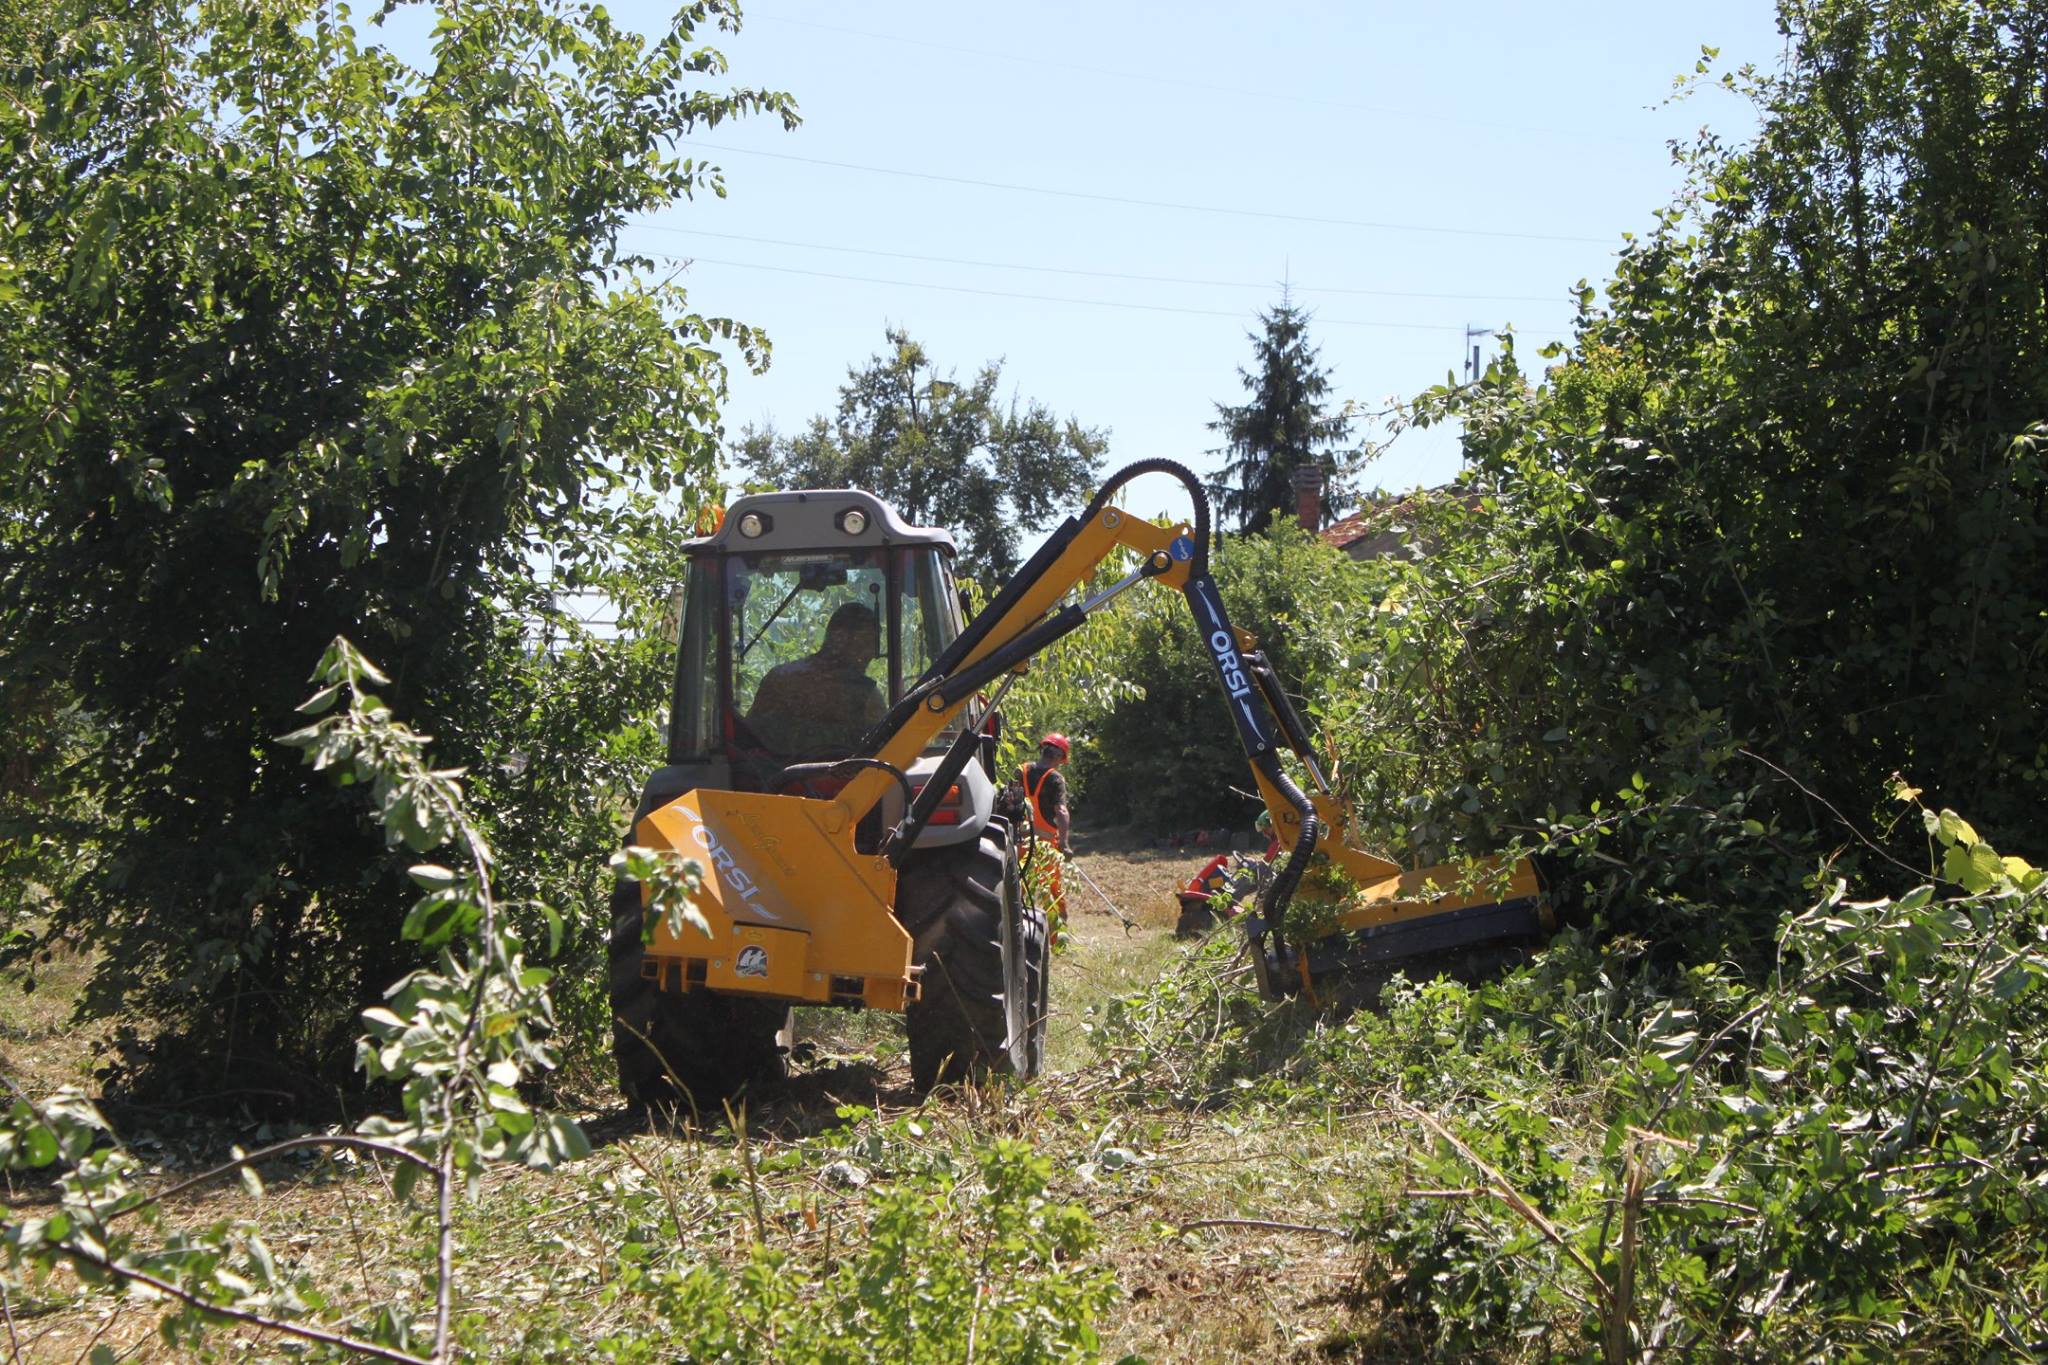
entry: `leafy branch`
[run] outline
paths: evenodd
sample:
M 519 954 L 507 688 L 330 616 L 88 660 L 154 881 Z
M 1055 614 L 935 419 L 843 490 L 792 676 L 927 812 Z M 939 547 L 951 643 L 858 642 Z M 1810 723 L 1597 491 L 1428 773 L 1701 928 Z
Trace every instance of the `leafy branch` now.
M 588 1153 L 588 1139 L 568 1118 L 534 1112 L 519 1093 L 525 1075 L 554 1066 L 549 972 L 526 964 L 518 933 L 502 918 L 492 887 L 493 853 L 465 806 L 459 771 L 430 767 L 426 739 L 398 722 L 371 689 L 388 680 L 346 640 L 336 638 L 315 670 L 319 689 L 300 710 L 322 719 L 282 739 L 345 785 L 367 785 L 388 842 L 421 854 L 449 844 L 461 851 L 456 867 L 421 862 L 410 870 L 422 893 L 403 923 L 402 936 L 436 953 L 436 966 L 411 973 L 387 991 L 385 1004 L 365 1010 L 357 1062 L 371 1078 L 400 1084 L 401 1115 L 370 1117 L 355 1135 L 313 1135 L 280 1142 L 150 1192 L 137 1187 L 138 1162 L 108 1138 L 107 1123 L 84 1097 L 68 1091 L 36 1103 L 18 1091 L 0 1126 L 0 1169 L 62 1168 L 56 1214 L 9 1223 L 1 1243 L 10 1269 L 69 1266 L 87 1282 L 136 1285 L 184 1305 L 166 1333 L 197 1335 L 207 1320 L 223 1319 L 371 1357 L 416 1365 L 450 1360 L 454 1294 L 454 1195 L 460 1181 L 474 1194 L 486 1163 L 510 1160 L 545 1169 Z M 346 1148 L 388 1157 L 399 1163 L 392 1187 L 403 1199 L 423 1174 L 432 1177 L 435 1196 L 436 1281 L 431 1351 L 417 1355 L 407 1323 L 388 1311 L 370 1337 L 353 1337 L 294 1320 L 309 1308 L 256 1233 L 232 1235 L 226 1224 L 147 1245 L 115 1223 L 132 1215 L 141 1225 L 157 1225 L 166 1199 L 234 1172 L 260 1194 L 254 1166 L 291 1151 Z M 669 902 L 683 902 L 692 868 L 661 869 Z M 560 934 L 560 917 L 543 908 L 551 932 Z

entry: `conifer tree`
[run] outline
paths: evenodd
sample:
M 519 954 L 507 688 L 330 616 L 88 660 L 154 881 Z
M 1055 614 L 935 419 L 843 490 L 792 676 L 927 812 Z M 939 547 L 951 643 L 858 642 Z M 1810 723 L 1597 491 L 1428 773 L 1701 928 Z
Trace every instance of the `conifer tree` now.
M 1225 437 L 1225 446 L 1209 453 L 1227 455 L 1227 463 L 1210 487 L 1220 525 L 1234 524 L 1245 533 L 1257 534 L 1296 504 L 1290 480 L 1296 468 L 1311 464 L 1322 469 L 1327 480 L 1322 504 L 1324 522 L 1350 495 L 1343 479 L 1354 463 L 1354 451 L 1346 447 L 1353 421 L 1346 410 L 1329 411 L 1330 375 L 1318 364 L 1318 352 L 1306 337 L 1310 315 L 1284 294 L 1281 303 L 1259 317 L 1264 331 L 1247 333 L 1255 348 L 1254 366 L 1238 371 L 1250 399 L 1244 406 L 1217 405 L 1217 420 L 1208 425 Z

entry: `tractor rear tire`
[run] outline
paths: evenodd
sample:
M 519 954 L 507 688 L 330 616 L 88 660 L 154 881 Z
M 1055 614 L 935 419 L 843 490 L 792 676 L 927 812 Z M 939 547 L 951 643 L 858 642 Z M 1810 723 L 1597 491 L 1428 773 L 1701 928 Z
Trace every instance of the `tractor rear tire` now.
M 1043 911 L 1024 902 L 1013 852 L 989 833 L 975 843 L 930 851 L 909 862 L 899 875 L 898 916 L 913 940 L 915 962 L 922 967 L 920 998 L 905 1009 L 913 1079 L 918 1091 L 988 1073 L 1030 1078 L 1043 1068 L 1048 937 Z
M 640 888 L 624 882 L 613 892 L 610 976 L 614 1050 L 622 1092 L 632 1108 L 693 1116 L 700 1125 L 721 1116 L 723 1101 L 782 1079 L 784 1072 L 784 1049 L 791 1012 L 783 1003 L 717 994 L 706 990 L 664 991 L 641 972 L 645 959 Z

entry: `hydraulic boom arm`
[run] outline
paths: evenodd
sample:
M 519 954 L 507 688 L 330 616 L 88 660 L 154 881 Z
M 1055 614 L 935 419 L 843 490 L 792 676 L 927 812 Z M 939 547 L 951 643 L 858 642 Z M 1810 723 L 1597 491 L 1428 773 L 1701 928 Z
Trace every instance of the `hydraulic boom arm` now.
M 1550 925 L 1535 873 L 1526 860 L 1408 870 L 1346 843 L 1347 815 L 1320 768 L 1313 740 L 1251 634 L 1233 627 L 1208 568 L 1211 508 L 1198 478 L 1177 462 L 1157 459 L 1133 463 L 1113 475 L 1082 513 L 1064 522 L 861 742 L 862 757 L 834 766 L 858 772 L 836 797 L 835 823 L 858 823 L 925 748 L 986 686 L 1023 671 L 1031 659 L 1136 584 L 1152 579 L 1185 595 L 1211 658 L 1238 736 L 1287 855 L 1248 923 L 1263 991 L 1272 996 L 1313 989 L 1315 977 L 1354 966 L 1533 936 Z M 1279 931 L 1285 909 L 1319 850 L 1359 889 L 1330 932 L 1306 946 L 1289 945 Z M 899 864 L 975 751 L 979 736 L 964 728 L 883 848 Z M 1194 504 L 1194 524 L 1165 529 L 1111 505 L 1122 486 L 1147 473 L 1167 474 L 1182 482 Z M 1117 550 L 1136 551 L 1140 563 L 1129 575 L 1083 602 L 1059 605 Z M 1289 777 L 1278 757 L 1282 743 L 1301 760 L 1317 792 L 1311 798 Z

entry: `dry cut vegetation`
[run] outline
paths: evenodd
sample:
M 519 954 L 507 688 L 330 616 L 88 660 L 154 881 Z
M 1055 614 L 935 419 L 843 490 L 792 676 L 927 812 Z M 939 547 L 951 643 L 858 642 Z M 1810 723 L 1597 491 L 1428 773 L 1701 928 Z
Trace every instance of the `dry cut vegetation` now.
M 974 1209 L 991 1197 L 976 1154 L 1012 1142 L 1044 1164 L 1042 1200 L 1080 1210 L 1093 1230 L 1063 1274 L 1101 1275 L 1105 1306 L 1089 1356 L 1182 1360 L 1403 1358 L 1407 1349 L 1376 1298 L 1395 1268 L 1363 1247 L 1349 1224 L 1363 1197 L 1385 1190 L 1399 1119 L 1384 1107 L 1292 1112 L 1131 1102 L 1117 1054 L 1092 1040 L 1112 1000 L 1141 990 L 1162 970 L 1200 950 L 1173 940 L 1174 891 L 1207 856 L 1129 847 L 1113 835 L 1083 839 L 1079 865 L 1136 926 L 1126 926 L 1085 884 L 1077 886 L 1068 949 L 1055 960 L 1053 1074 L 1031 1087 L 970 1089 L 917 1105 L 895 1022 L 821 1011 L 805 1019 L 803 1058 L 789 1083 L 731 1119 L 653 1128 L 600 1106 L 580 1115 L 594 1151 L 556 1172 L 494 1167 L 457 1211 L 458 1343 L 481 1359 L 570 1359 L 668 1339 L 670 1302 L 652 1286 L 666 1273 L 697 1266 L 746 1267 L 765 1250 L 822 1281 L 872 1248 L 880 1196 L 891 1189 L 917 1191 L 935 1228 L 959 1228 L 961 1254 L 975 1255 Z M 327 1321 L 364 1321 L 386 1305 L 429 1301 L 434 1273 L 431 1202 L 391 1200 L 386 1159 L 305 1152 L 266 1165 L 260 1195 L 228 1180 L 180 1194 L 165 1210 L 168 1227 L 260 1226 L 282 1275 L 321 1285 Z M 210 1335 L 197 1347 L 159 1337 L 160 1304 L 114 1292 L 85 1292 L 62 1274 L 13 1311 L 24 1357 L 68 1361 L 102 1346 L 120 1361 L 271 1358 L 287 1344 L 247 1329 Z M 234 1144 L 253 1148 L 293 1133 L 276 1125 L 121 1111 L 117 1131 L 158 1188 L 210 1167 Z M 78 967 L 45 972 L 37 994 L 5 996 L 8 1071 L 36 1089 L 80 1080 L 90 1054 L 63 1024 Z M 49 1191 L 16 1182 L 7 1203 L 25 1218 L 48 1211 Z

